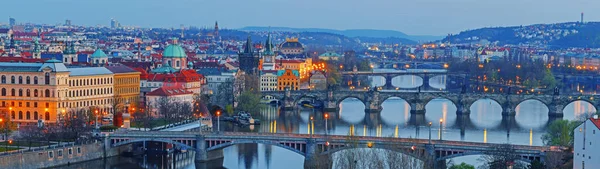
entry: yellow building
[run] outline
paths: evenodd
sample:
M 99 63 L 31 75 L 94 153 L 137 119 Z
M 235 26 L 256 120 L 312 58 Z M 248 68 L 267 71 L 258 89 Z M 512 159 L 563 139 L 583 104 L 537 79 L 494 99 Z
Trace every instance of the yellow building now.
M 300 79 L 299 77 L 300 75 L 298 71 L 296 70 L 286 69 L 284 70 L 280 70 L 277 72 L 277 76 L 278 90 L 285 90 L 288 86 L 290 90 L 299 90 Z
M 282 59 L 277 61 L 279 65 L 278 69 L 287 69 L 296 70 L 298 71 L 300 80 L 303 81 L 308 80 L 310 73 L 313 69 L 313 65 L 311 57 L 303 60 L 295 59 L 290 60 L 286 59 Z
M 73 111 L 83 108 L 96 108 L 105 112 L 110 112 L 110 105 L 113 95 L 113 73 L 107 69 L 102 67 L 84 68 L 67 68 L 61 61 L 52 59 L 42 63 L 0 63 L 0 110 L 8 114 L 13 121 L 19 123 L 34 123 L 41 119 L 48 123 L 55 123 L 67 112 Z
M 129 103 L 132 105 L 136 105 L 139 101 L 140 95 L 140 76 L 141 72 L 139 72 L 133 69 L 123 65 L 119 65 L 115 66 L 106 66 L 107 69 L 111 71 L 114 75 L 114 95 L 116 99 L 116 103 L 120 104 L 124 104 Z

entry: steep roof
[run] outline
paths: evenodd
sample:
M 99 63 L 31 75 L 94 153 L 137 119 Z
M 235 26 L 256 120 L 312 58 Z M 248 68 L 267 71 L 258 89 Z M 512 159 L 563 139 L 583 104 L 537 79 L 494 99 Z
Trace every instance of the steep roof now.
M 186 91 L 182 86 L 176 85 L 174 86 L 164 86 L 157 89 L 151 92 L 146 94 L 148 96 L 171 96 L 182 95 L 190 94 L 194 93 L 190 91 Z

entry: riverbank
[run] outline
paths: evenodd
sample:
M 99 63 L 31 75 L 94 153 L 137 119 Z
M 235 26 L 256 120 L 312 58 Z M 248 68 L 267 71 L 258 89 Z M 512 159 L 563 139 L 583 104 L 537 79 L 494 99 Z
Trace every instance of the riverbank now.
M 103 142 L 89 142 L 89 143 L 77 145 L 73 144 L 45 147 L 34 148 L 26 150 L 12 151 L 0 154 L 0 168 L 47 168 L 67 165 L 99 159 L 116 156 L 130 149 L 130 146 L 124 146 L 105 149 Z

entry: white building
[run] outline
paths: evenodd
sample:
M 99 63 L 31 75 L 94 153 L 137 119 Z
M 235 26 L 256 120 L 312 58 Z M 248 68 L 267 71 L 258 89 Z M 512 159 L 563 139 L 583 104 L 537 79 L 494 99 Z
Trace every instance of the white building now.
M 600 140 L 600 119 L 598 119 L 598 116 L 594 116 L 594 117 L 587 120 L 582 124 L 575 128 L 574 133 L 574 154 L 573 168 L 575 169 L 596 168 L 600 166 L 600 146 L 598 141 Z
M 261 91 L 276 91 L 277 89 L 277 70 L 264 70 L 260 73 L 262 73 L 260 77 L 260 87 L 259 87 Z
M 161 99 L 166 99 L 170 102 L 190 103 L 190 107 L 191 106 L 194 99 L 194 93 L 185 89 L 183 86 L 163 86 L 151 92 L 146 94 L 146 105 L 151 106 L 152 110 L 150 111 L 155 115 L 157 115 L 157 111 L 159 107 Z

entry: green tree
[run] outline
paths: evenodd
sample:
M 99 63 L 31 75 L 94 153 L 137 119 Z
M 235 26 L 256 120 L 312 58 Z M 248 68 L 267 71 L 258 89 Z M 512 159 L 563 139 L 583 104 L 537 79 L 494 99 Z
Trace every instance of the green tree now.
M 530 163 L 532 164 L 529 164 L 528 169 L 545 169 L 547 168 L 542 162 L 538 160 L 535 160 Z
M 227 113 L 227 114 L 232 115 L 234 114 L 234 109 L 232 104 L 227 104 L 229 105 L 226 105 L 225 109 Z
M 552 146 L 557 146 L 572 147 L 574 138 L 573 137 L 573 130 L 581 123 L 576 121 L 562 120 L 556 120 L 551 123 L 548 128 L 546 132 L 542 137 L 542 141 L 543 141 L 545 145 Z
M 264 104 L 260 104 L 261 97 L 260 94 L 255 93 L 251 91 L 243 91 L 239 97 L 237 97 L 238 101 L 238 107 L 237 105 L 238 110 L 246 111 L 247 112 L 251 113 L 255 113 L 259 112 L 263 105 Z
M 357 67 L 358 71 L 371 71 L 372 69 L 371 64 L 368 60 L 364 59 L 360 61 L 358 66 Z
M 550 70 L 551 69 L 546 69 L 544 76 L 542 80 L 542 84 L 545 86 L 549 89 L 552 89 L 557 86 L 557 82 L 553 74 Z
M 462 163 L 458 165 L 454 165 L 449 168 L 450 169 L 475 169 L 475 167 L 473 165 L 467 164 L 463 162 Z

